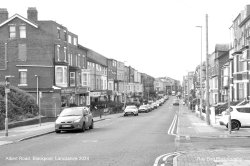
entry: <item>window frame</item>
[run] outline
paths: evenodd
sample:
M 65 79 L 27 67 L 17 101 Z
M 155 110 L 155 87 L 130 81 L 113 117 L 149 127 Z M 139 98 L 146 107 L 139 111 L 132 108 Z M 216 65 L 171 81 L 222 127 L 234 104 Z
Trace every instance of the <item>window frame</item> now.
M 68 83 L 67 79 L 68 81 L 67 77 L 68 73 L 68 69 L 67 66 L 55 66 L 55 84 L 58 86 L 63 87 L 67 87 L 67 81 Z M 58 82 L 58 68 L 62 68 L 62 82 Z
M 16 38 L 17 35 L 16 30 L 16 26 L 14 25 L 9 25 L 9 38 L 12 39 Z M 14 34 L 14 36 L 10 35 L 13 34 Z M 12 27 L 13 29 L 14 30 L 11 29 Z
M 28 77 L 27 70 L 28 69 L 20 69 L 18 70 L 19 78 L 19 82 L 18 86 L 28 86 L 27 79 L 28 78 L 27 75 Z M 21 73 L 25 73 L 26 74 L 25 77 L 22 76 L 25 76 L 21 74 Z
M 71 87 L 75 87 L 76 85 L 76 72 L 71 72 L 69 73 L 70 79 L 70 83 L 69 86 Z M 74 81 L 73 84 L 71 81 Z M 70 75 L 72 74 L 75 76 Z
M 26 30 L 26 25 L 20 25 L 19 28 L 19 37 L 22 38 L 26 38 L 27 37 Z M 23 37 L 22 35 L 23 33 Z M 22 28 L 23 28 L 23 29 L 22 30 Z

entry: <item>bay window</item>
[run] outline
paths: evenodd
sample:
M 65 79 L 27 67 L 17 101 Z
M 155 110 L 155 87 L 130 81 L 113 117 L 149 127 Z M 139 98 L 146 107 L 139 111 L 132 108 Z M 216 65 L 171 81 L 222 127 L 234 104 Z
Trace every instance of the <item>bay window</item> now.
M 55 69 L 56 85 L 59 86 L 63 87 L 67 87 L 67 66 L 56 66 Z

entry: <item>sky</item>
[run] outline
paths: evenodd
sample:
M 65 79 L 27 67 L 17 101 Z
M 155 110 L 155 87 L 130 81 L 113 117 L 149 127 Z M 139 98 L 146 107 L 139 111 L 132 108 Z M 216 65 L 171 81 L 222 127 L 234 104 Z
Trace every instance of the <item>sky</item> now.
M 17 13 L 27 18 L 27 11 L 28 7 L 36 7 L 38 11 L 38 20 L 52 20 L 67 27 L 70 32 L 78 35 L 78 43 L 95 51 L 108 58 L 115 59 L 133 67 L 140 72 L 155 77 L 170 77 L 182 81 L 183 77 L 187 72 L 192 71 L 200 64 L 201 60 L 205 61 L 206 57 L 206 13 L 208 16 L 208 54 L 213 52 L 216 44 L 230 43 L 230 37 L 229 28 L 236 17 L 245 6 L 250 3 L 248 0 L 152 0 L 56 0 L 2 0 L 1 4 L 1 8 L 7 8 L 10 17 Z M 201 29 L 195 26 L 202 26 L 202 36 Z M 202 48 L 201 45 L 201 36 L 202 38 Z

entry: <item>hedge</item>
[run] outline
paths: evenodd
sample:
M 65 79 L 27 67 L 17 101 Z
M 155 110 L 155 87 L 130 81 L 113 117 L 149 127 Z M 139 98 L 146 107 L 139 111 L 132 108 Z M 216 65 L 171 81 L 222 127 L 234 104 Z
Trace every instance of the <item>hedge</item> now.
M 34 117 L 38 115 L 38 107 L 36 103 L 36 99 L 30 94 L 16 87 L 12 86 L 10 87 L 10 91 L 8 94 L 8 114 L 9 122 L 18 121 L 25 119 Z M 0 85 L 0 128 L 2 128 L 4 127 L 5 117 L 5 89 L 4 85 Z

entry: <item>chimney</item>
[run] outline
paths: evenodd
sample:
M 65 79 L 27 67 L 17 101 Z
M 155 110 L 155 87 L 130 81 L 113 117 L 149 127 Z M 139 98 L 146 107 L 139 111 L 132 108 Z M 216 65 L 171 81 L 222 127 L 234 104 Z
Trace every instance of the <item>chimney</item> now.
M 0 23 L 1 23 L 7 20 L 8 18 L 8 12 L 6 8 L 0 8 Z
M 27 11 L 27 15 L 28 19 L 34 21 L 34 22 L 38 21 L 38 13 L 36 8 L 34 7 L 29 7 Z

